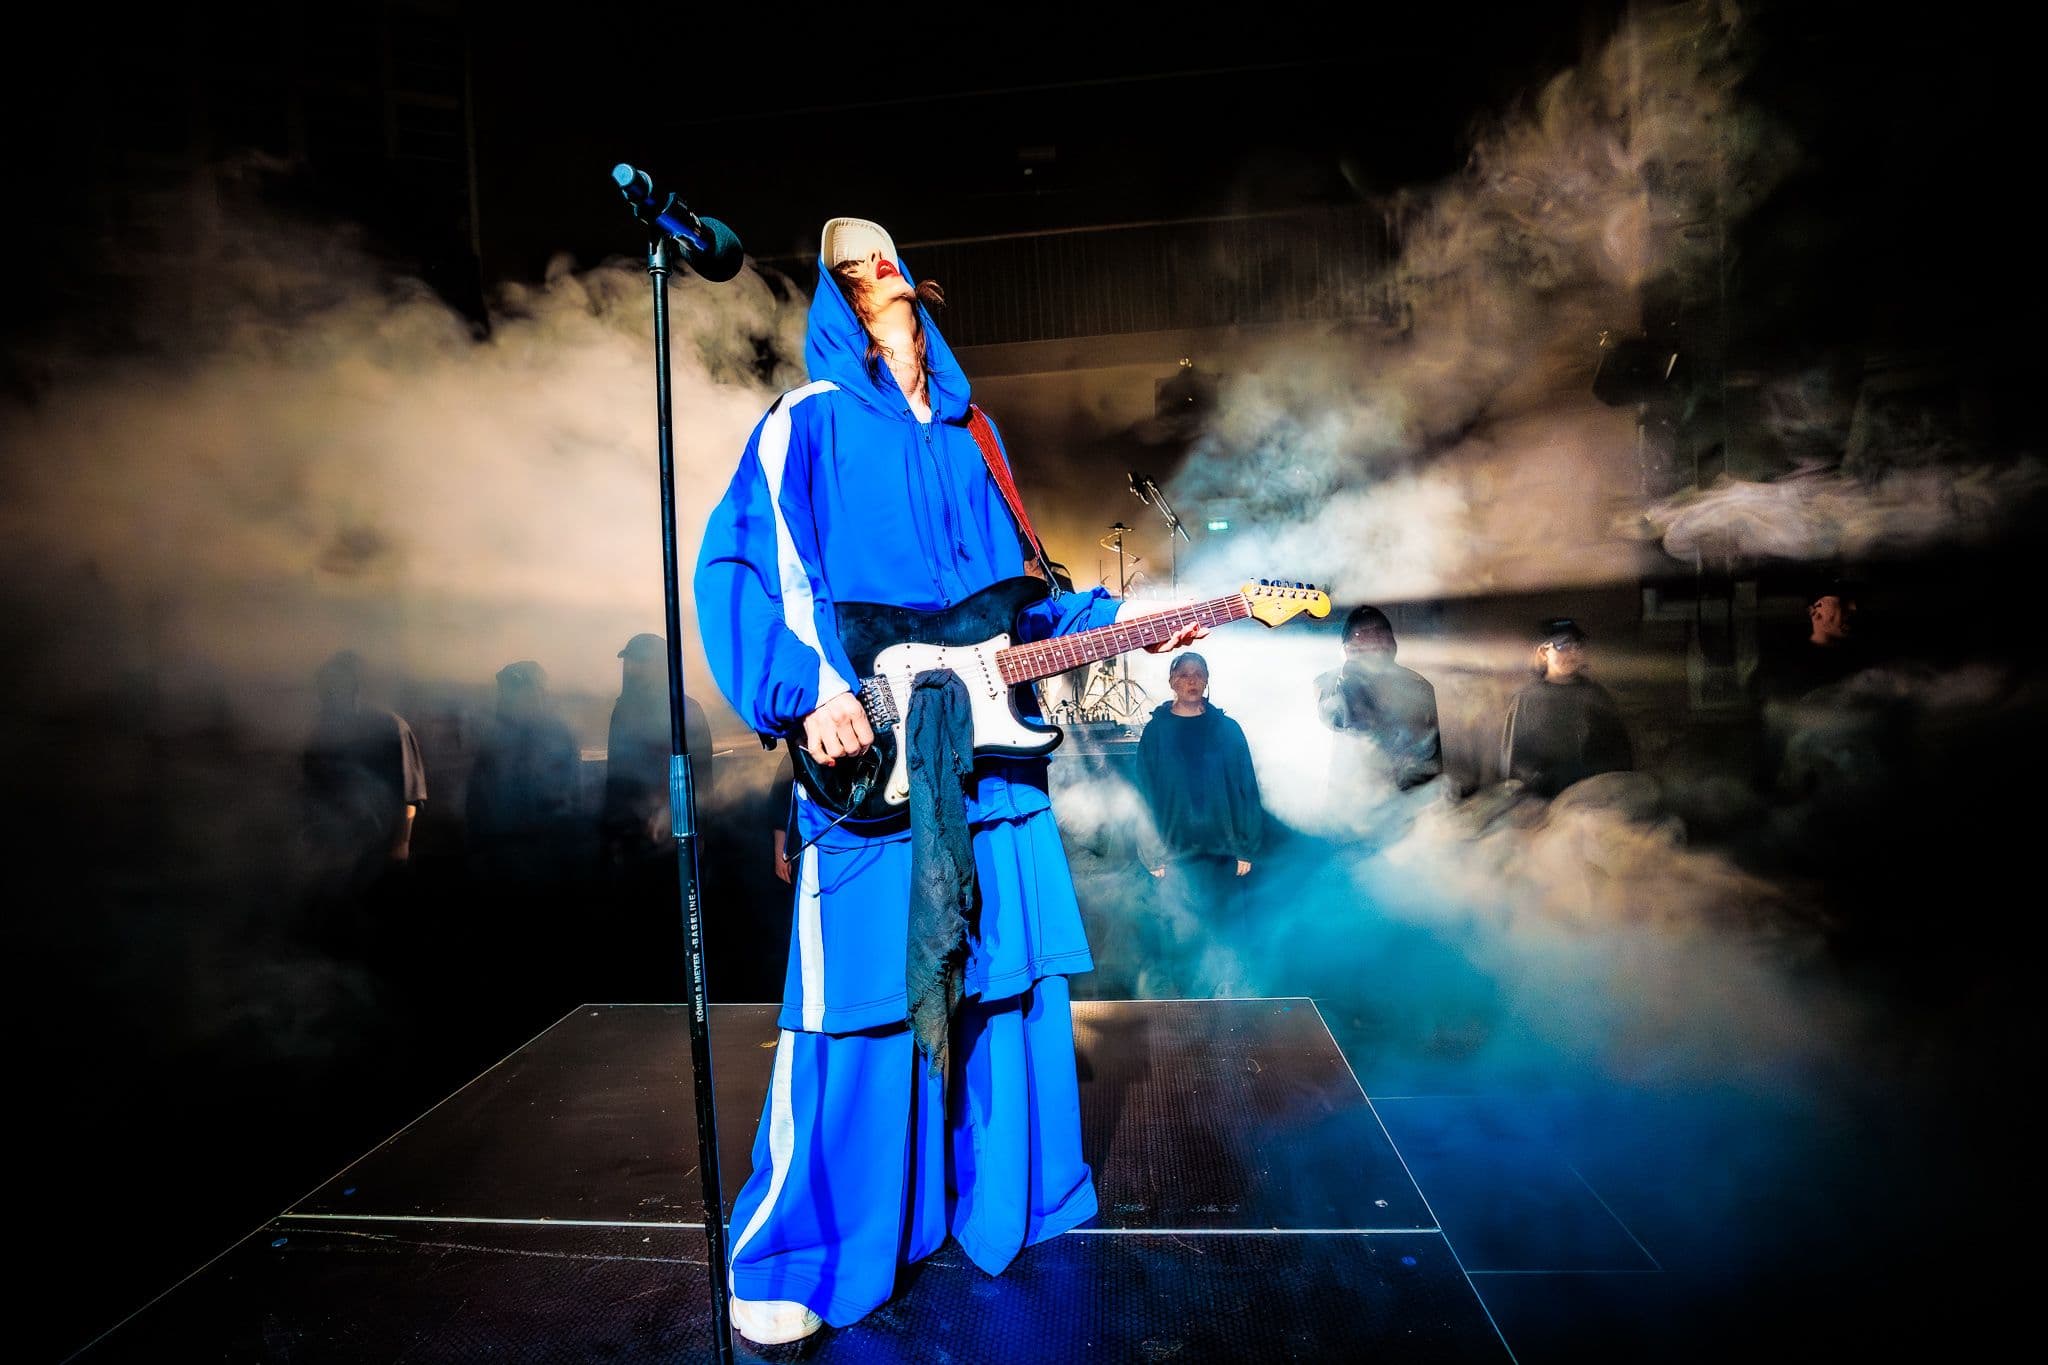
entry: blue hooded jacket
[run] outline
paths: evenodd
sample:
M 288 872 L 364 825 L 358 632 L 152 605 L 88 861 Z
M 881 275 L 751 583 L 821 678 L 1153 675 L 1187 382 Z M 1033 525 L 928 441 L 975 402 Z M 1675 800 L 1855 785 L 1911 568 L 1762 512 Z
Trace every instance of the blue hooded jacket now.
M 810 383 L 781 395 L 750 437 L 732 482 L 705 529 L 695 580 L 698 621 L 713 677 L 744 719 L 763 734 L 781 734 L 833 696 L 858 686 L 835 627 L 834 601 L 864 601 L 938 611 L 1024 569 L 1017 529 L 969 428 L 970 384 L 927 311 L 917 303 L 927 351 L 931 421 L 920 422 L 888 368 L 867 363 L 868 332 L 820 259 L 805 345 Z M 1012 819 L 1047 809 L 1045 760 L 981 759 L 969 792 L 969 821 Z M 1024 640 L 1069 633 L 1113 622 L 1118 602 L 1097 589 L 1053 596 L 1029 609 L 1018 630 Z M 827 822 L 814 804 L 799 802 L 800 833 L 810 838 Z

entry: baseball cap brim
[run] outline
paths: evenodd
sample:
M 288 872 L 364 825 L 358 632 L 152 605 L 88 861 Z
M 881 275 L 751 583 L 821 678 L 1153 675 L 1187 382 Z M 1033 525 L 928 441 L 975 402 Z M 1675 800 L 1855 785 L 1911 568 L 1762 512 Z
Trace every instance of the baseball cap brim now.
M 821 235 L 820 258 L 828 269 L 849 260 L 863 260 L 876 251 L 893 262 L 899 259 L 894 242 L 888 232 L 873 222 L 859 218 L 839 217 L 826 222 Z

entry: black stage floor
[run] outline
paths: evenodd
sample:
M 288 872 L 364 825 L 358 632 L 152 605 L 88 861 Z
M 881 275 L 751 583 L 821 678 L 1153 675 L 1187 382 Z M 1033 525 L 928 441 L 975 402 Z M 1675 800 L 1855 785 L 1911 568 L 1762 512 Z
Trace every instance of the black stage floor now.
M 1084 1134 L 1103 1212 L 1090 1225 L 1027 1252 L 999 1279 L 980 1273 L 952 1243 L 911 1273 L 896 1300 L 857 1326 L 745 1358 L 902 1361 L 1508 1360 L 1512 1357 L 1386 1131 L 1310 1000 L 1075 1002 Z M 79 1360 L 655 1361 L 703 1357 L 710 1322 L 684 1020 L 677 1006 L 582 1006 L 89 1347 Z M 777 1037 L 772 1005 L 714 1006 L 712 1012 L 727 1204 L 744 1179 Z

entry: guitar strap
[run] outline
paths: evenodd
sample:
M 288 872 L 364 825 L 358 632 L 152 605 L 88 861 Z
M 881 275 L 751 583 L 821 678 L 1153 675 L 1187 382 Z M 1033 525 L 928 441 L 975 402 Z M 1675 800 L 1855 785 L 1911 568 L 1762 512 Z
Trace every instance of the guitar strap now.
M 1017 525 L 1030 545 L 1044 575 L 1049 594 L 1058 592 L 1058 583 L 1048 556 L 1028 517 L 990 421 L 978 405 L 970 404 L 968 424 L 993 479 Z

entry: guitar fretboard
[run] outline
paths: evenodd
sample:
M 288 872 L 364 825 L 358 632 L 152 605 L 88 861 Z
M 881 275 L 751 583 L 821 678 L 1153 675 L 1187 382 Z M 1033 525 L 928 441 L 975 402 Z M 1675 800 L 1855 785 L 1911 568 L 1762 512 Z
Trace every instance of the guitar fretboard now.
M 1002 680 L 1011 686 L 1036 681 L 1080 666 L 1164 641 L 1189 624 L 1213 627 L 1249 617 L 1251 606 L 1241 591 L 1078 633 L 999 650 L 996 657 Z

